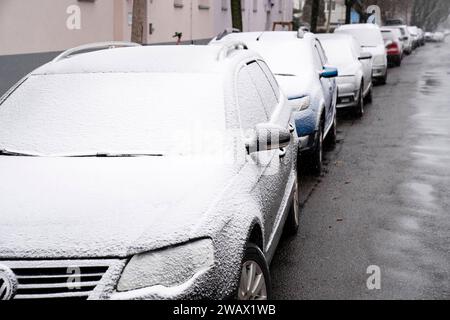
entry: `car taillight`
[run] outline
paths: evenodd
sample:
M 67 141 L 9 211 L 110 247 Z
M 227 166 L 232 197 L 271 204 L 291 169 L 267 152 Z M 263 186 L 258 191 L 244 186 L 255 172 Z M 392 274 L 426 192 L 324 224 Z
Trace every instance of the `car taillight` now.
M 400 52 L 399 47 L 397 43 L 392 43 L 387 46 L 387 51 L 388 55 L 396 55 L 400 54 Z

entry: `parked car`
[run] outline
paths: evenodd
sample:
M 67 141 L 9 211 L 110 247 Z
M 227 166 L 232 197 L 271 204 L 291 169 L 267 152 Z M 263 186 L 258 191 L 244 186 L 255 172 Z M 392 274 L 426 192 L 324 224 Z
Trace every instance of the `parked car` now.
M 388 57 L 388 64 L 392 66 L 400 66 L 402 62 L 403 56 L 403 48 L 402 43 L 399 37 L 399 29 L 382 29 L 382 33 L 385 43 L 387 51 Z
M 345 25 L 341 26 L 334 31 L 338 34 L 342 33 L 349 34 L 355 37 L 360 44 L 364 51 L 371 53 L 373 57 L 373 73 L 372 75 L 375 80 L 382 84 L 386 84 L 388 75 L 387 54 L 380 28 L 376 25 L 372 24 L 353 24 L 349 25 Z
M 394 25 L 396 26 L 383 27 L 386 29 L 399 29 L 402 34 L 403 46 L 403 50 L 405 54 L 409 55 L 412 53 L 413 49 L 413 40 L 411 34 L 410 34 L 407 26 L 405 25 Z
M 433 35 L 433 41 L 436 42 L 443 42 L 445 39 L 445 34 L 442 32 L 435 32 Z
M 413 50 L 417 49 L 420 45 L 419 32 L 417 27 L 413 26 L 408 26 L 408 30 L 412 38 L 413 48 Z
M 299 153 L 315 174 L 319 175 L 322 171 L 323 153 L 323 147 L 324 141 L 332 144 L 336 143 L 337 119 L 336 114 L 337 88 L 335 80 L 337 69 L 328 65 L 328 60 L 319 41 L 314 34 L 299 30 L 299 32 L 274 32 L 232 33 L 220 39 L 214 39 L 212 43 L 219 41 L 242 41 L 251 49 L 257 51 L 267 62 L 283 90 L 287 95 L 290 102 L 296 110 L 293 116 L 299 141 Z
M 284 228 L 293 233 L 297 230 L 299 213 L 295 150 L 288 102 L 262 58 L 239 43 L 209 46 L 164 46 L 142 47 L 131 44 L 108 43 L 81 47 L 67 51 L 49 63 L 31 73 L 0 101 L 0 174 L 2 178 L 0 212 L 0 268 L 13 284 L 6 298 L 28 299 L 51 298 L 126 299 L 172 299 L 207 298 L 270 299 L 270 276 L 268 266 Z
M 361 50 L 361 46 L 353 36 L 342 34 L 322 34 L 317 36 L 322 44 L 329 59 L 330 63 L 337 66 L 339 75 L 337 79 L 338 89 L 338 108 L 352 108 L 356 116 L 362 117 L 364 113 L 364 108 L 365 102 L 372 102 L 372 55 L 368 52 Z
M 432 42 L 433 40 L 433 33 L 431 32 L 426 32 L 425 35 L 425 41 L 428 42 Z

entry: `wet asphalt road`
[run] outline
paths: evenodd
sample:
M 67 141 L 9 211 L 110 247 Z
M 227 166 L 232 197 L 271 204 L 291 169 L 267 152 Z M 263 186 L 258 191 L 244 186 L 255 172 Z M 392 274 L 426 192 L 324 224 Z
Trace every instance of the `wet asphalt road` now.
M 340 116 L 339 143 L 336 149 L 327 153 L 326 173 L 320 178 L 304 177 L 302 184 L 303 202 L 302 221 L 298 237 L 283 240 L 271 265 L 274 299 L 450 299 L 450 38 L 443 44 L 429 44 L 405 59 L 401 68 L 390 69 L 388 85 L 375 87 L 373 104 L 367 106 L 364 118 L 356 121 L 346 114 Z M 367 267 L 377 265 L 381 271 L 381 290 L 367 290 Z

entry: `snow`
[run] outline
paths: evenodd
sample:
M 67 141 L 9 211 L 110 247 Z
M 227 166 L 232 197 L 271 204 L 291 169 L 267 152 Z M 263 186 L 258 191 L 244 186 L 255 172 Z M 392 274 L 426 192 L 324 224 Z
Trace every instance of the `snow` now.
M 361 46 L 366 47 L 375 47 L 384 44 L 380 29 L 379 27 L 372 25 L 367 24 L 362 25 L 359 24 L 355 25 L 345 25 L 340 27 L 335 30 L 335 33 L 340 34 L 342 33 L 352 35 L 360 42 Z
M 209 131 L 220 132 L 225 130 L 225 103 L 222 87 L 222 77 L 218 74 L 184 74 L 164 73 L 158 74 L 136 73 L 94 73 L 92 74 L 59 74 L 31 76 L 0 108 L 0 146 L 5 149 L 40 155 L 63 155 L 96 154 L 100 152 L 118 153 L 131 151 L 139 153 L 185 154 L 192 152 L 189 144 L 185 144 L 183 137 L 199 138 L 203 133 Z

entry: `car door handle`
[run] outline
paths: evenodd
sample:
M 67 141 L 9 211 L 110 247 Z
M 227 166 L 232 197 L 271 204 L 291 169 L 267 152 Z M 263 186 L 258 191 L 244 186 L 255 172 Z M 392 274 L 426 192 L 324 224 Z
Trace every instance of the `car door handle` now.
M 286 156 L 287 152 L 287 148 L 280 148 L 279 152 L 279 156 L 280 158 L 284 158 Z

